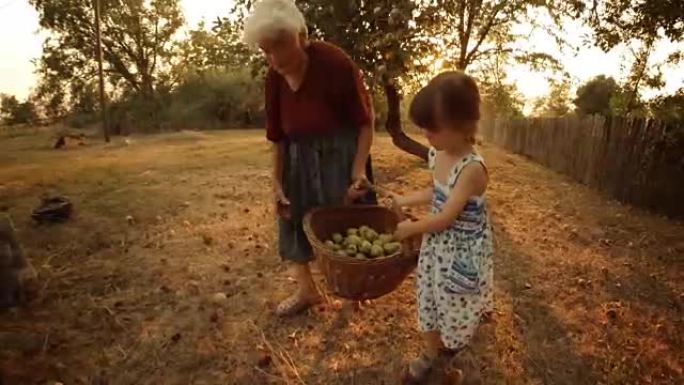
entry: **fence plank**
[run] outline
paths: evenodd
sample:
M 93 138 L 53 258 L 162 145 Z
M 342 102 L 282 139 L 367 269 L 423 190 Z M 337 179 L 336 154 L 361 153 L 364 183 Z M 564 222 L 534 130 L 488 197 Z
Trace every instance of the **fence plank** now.
M 539 163 L 571 177 L 579 182 L 601 190 L 620 200 L 644 207 L 675 217 L 684 218 L 684 205 L 680 204 L 684 193 L 684 129 L 680 127 L 669 127 L 664 123 L 657 120 L 616 117 L 587 116 L 582 117 L 569 116 L 561 118 L 495 119 L 482 122 L 481 132 L 484 139 L 509 150 L 529 157 Z

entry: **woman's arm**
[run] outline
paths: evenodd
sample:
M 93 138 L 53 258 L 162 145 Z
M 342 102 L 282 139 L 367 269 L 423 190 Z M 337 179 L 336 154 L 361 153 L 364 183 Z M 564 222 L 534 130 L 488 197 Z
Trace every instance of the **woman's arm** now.
M 353 182 L 357 182 L 366 178 L 366 163 L 369 156 L 373 140 L 373 123 L 360 126 L 357 142 L 357 149 L 353 163 L 352 173 L 351 177 Z M 371 113 L 371 119 L 374 118 L 372 111 Z
M 275 208 L 277 215 L 285 219 L 289 219 L 291 214 L 290 211 L 290 202 L 283 190 L 283 173 L 284 167 L 285 145 L 283 142 L 275 142 L 272 147 L 272 163 L 273 197 L 275 205 Z
M 284 146 L 283 142 L 276 142 L 272 144 L 272 176 L 274 191 L 283 193 L 282 192 L 283 170 Z
M 281 206 L 288 206 L 289 202 L 283 191 L 283 176 L 285 149 L 285 136 L 281 126 L 280 105 L 278 96 L 277 75 L 272 69 L 269 69 L 265 83 L 265 94 L 266 126 L 267 138 L 272 144 L 272 183 L 274 198 L 277 210 L 281 216 L 287 216 L 286 210 L 281 210 Z
M 374 123 L 375 117 L 373 104 L 371 100 L 370 94 L 364 83 L 361 72 L 357 65 L 350 61 L 345 68 L 348 77 L 341 77 L 346 81 L 342 86 L 347 88 L 343 94 L 346 100 L 341 101 L 346 105 L 346 114 L 358 128 L 358 135 L 356 152 L 352 166 L 352 182 L 358 182 L 366 179 L 366 164 L 369 157 L 374 135 Z
M 395 235 L 399 239 L 403 239 L 418 234 L 439 232 L 444 230 L 452 224 L 460 214 L 468 201 L 471 197 L 483 194 L 486 189 L 487 183 L 487 175 L 483 165 L 479 163 L 472 163 L 464 168 L 451 192 L 450 197 L 444 205 L 441 212 L 439 213 L 414 222 L 406 221 L 400 224 Z

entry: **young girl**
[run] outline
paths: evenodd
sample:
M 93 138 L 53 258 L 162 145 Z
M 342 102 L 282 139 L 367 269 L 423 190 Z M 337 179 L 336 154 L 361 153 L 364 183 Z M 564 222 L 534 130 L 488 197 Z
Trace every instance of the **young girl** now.
M 480 116 L 480 97 L 477 85 L 472 78 L 460 72 L 446 72 L 437 76 L 415 96 L 410 107 L 410 119 L 424 131 L 431 146 L 429 154 L 429 166 L 433 173 L 433 181 L 430 187 L 406 196 L 395 196 L 394 203 L 399 207 L 432 203 L 432 214 L 428 217 L 414 222 L 406 221 L 399 224 L 395 236 L 400 240 L 418 234 L 424 234 L 418 266 L 417 288 L 418 323 L 426 345 L 424 352 L 410 364 L 403 381 L 407 384 L 422 384 L 433 370 L 443 370 L 452 357 L 457 357 L 451 364 L 464 359 L 463 350 L 467 347 L 479 324 L 482 316 L 492 310 L 492 238 L 484 198 L 488 177 L 483 158 L 473 150 L 474 138 Z M 479 370 L 464 371 L 461 366 L 462 383 L 479 383 Z

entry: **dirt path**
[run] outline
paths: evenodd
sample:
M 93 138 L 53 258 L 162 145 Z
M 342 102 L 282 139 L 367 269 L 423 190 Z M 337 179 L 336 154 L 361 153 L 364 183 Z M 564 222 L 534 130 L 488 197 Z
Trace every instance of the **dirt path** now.
M 5 373 L 5 384 L 198 384 L 282 384 L 285 377 L 293 384 L 392 384 L 403 364 L 418 351 L 412 277 L 397 291 L 348 315 L 334 299 L 305 316 L 282 321 L 272 316 L 270 310 L 293 287 L 276 255 L 268 192 L 268 149 L 258 132 L 188 133 L 137 138 L 129 145 L 94 146 L 60 152 L 35 147 L 42 138 L 24 137 L 0 140 L 0 201 L 14 217 L 39 276 L 29 307 L 0 315 L 0 367 Z M 622 206 L 524 159 L 484 145 L 492 179 L 489 198 L 498 241 L 497 268 L 497 313 L 494 322 L 483 326 L 474 347 L 481 358 L 486 384 L 676 384 L 683 379 L 684 225 Z M 396 190 L 407 190 L 430 180 L 428 172 L 381 139 L 374 150 L 379 181 Z M 76 217 L 66 225 L 34 227 L 26 217 L 39 195 L 51 189 L 67 193 L 77 203 Z M 225 293 L 226 299 L 213 300 L 215 293 Z

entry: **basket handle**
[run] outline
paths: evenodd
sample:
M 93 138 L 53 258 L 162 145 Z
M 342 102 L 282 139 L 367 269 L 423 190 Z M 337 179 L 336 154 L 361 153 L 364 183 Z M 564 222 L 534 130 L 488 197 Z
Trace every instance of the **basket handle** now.
M 308 239 L 310 243 L 315 244 L 321 247 L 323 246 L 323 242 L 320 241 L 316 236 L 313 231 L 311 221 L 312 221 L 312 217 L 314 213 L 320 210 L 320 208 L 314 208 L 306 213 L 303 218 L 302 223 L 303 230 Z

